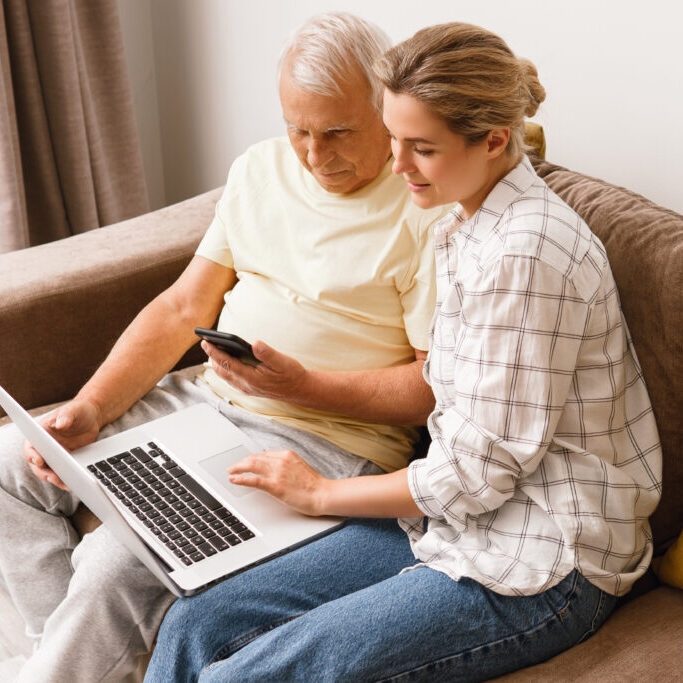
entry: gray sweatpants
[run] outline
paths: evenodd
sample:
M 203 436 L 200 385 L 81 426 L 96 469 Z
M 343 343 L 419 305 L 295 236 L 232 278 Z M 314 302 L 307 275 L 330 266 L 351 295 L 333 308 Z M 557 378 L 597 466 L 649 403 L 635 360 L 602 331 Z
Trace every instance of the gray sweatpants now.
M 138 658 L 151 650 L 160 622 L 174 598 L 134 556 L 121 546 L 103 525 L 80 539 L 69 518 L 80 503 L 74 495 L 36 479 L 21 454 L 23 438 L 13 424 L 0 428 L 0 569 L 13 600 L 27 624 L 27 633 L 37 644 L 18 680 L 32 683 L 120 681 L 136 669 Z M 317 437 L 242 410 L 219 398 L 199 380 L 197 384 L 171 374 L 119 419 L 102 430 L 101 438 L 202 401 L 213 405 L 264 449 L 292 449 L 326 477 L 337 478 L 381 472 L 376 465 L 350 454 Z

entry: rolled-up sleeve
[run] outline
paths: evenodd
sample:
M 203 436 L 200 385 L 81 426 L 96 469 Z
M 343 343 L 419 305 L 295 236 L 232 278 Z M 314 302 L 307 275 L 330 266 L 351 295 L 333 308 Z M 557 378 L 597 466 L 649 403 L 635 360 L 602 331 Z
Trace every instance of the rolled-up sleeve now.
M 430 379 L 439 407 L 428 420 L 432 442 L 427 457 L 413 462 L 409 469 L 409 486 L 416 504 L 428 517 L 446 520 L 452 526 L 464 528 L 469 518 L 498 508 L 513 495 L 517 480 L 537 469 L 557 427 L 573 379 L 576 361 L 589 317 L 590 305 L 579 295 L 567 276 L 535 258 L 505 255 L 470 280 L 451 289 L 438 314 L 430 360 Z

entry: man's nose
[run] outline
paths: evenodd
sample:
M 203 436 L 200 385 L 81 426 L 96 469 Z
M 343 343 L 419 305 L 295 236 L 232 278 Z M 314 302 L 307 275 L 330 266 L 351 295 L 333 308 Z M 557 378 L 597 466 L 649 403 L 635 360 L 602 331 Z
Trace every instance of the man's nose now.
M 311 137 L 309 141 L 307 153 L 307 161 L 312 168 L 320 168 L 333 159 L 334 153 L 330 145 L 323 140 Z

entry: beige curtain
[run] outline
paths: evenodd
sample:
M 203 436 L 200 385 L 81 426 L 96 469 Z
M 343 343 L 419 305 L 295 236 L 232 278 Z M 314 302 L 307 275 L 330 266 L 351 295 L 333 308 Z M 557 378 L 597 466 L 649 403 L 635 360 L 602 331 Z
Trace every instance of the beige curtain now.
M 0 253 L 50 241 L 138 215 L 149 209 L 125 60 L 116 0 L 0 0 Z

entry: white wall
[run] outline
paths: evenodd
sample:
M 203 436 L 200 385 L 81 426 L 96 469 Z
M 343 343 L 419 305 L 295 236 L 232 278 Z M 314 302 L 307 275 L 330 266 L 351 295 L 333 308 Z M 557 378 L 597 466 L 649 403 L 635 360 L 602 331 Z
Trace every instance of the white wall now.
M 570 3 L 550 0 L 382 0 L 286 0 L 119 0 L 137 112 L 145 137 L 143 149 L 149 181 L 156 188 L 163 174 L 163 193 L 156 191 L 152 201 L 174 202 L 223 183 L 231 161 L 251 143 L 284 131 L 278 104 L 274 73 L 279 50 L 290 31 L 314 13 L 333 9 L 351 11 L 380 24 L 395 41 L 406 38 L 423 25 L 457 20 L 480 24 L 502 35 L 517 54 L 530 58 L 537 66 L 548 97 L 535 119 L 544 125 L 548 144 L 547 157 L 554 162 L 629 187 L 663 205 L 683 213 L 683 50 L 680 46 L 681 4 L 673 0 L 574 0 Z

